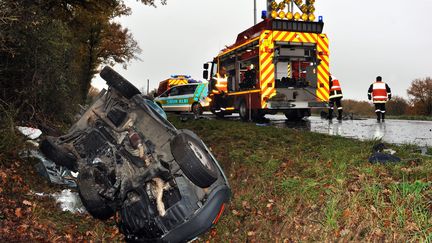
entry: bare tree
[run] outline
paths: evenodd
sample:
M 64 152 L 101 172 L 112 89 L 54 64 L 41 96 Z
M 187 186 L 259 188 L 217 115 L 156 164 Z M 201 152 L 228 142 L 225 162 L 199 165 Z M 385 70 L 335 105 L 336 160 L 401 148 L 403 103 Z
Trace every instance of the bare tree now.
M 432 115 L 432 79 L 429 77 L 422 79 L 415 79 L 411 84 L 407 91 L 410 101 L 414 107 L 415 114 L 420 115 Z

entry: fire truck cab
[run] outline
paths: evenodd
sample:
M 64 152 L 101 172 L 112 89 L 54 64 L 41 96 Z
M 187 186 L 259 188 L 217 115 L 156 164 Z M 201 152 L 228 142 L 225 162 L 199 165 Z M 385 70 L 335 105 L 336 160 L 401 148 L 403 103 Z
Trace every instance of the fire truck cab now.
M 211 100 L 209 109 L 215 114 L 221 117 L 238 111 L 242 120 L 256 120 L 262 118 L 267 114 L 274 114 L 282 111 L 289 120 L 297 120 L 310 115 L 311 108 L 322 108 L 327 106 L 329 85 L 329 52 L 327 35 L 322 33 L 324 25 L 323 21 L 313 22 L 279 19 L 267 17 L 261 22 L 239 34 L 234 44 L 224 49 L 212 61 L 204 64 L 203 77 L 210 82 L 209 91 Z

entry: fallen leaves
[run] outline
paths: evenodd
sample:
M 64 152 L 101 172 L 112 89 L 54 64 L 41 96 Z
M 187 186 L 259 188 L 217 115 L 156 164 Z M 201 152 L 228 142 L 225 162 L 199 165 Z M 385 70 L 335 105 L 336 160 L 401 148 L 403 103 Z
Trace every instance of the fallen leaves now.
M 20 208 L 16 208 L 15 211 L 15 216 L 19 218 L 21 218 L 23 216 L 22 211 L 22 209 Z

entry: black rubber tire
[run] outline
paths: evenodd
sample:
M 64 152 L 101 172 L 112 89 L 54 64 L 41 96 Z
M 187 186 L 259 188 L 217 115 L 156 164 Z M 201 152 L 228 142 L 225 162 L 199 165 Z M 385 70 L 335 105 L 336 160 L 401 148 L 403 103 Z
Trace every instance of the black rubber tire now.
M 211 111 L 211 113 L 215 115 L 219 118 L 223 118 L 227 115 L 231 115 L 233 113 L 227 113 L 223 111 L 216 112 L 213 108 Z
M 293 109 L 288 111 L 287 111 L 284 113 L 286 118 L 290 121 L 301 121 L 304 117 L 309 116 L 310 116 L 310 110 L 308 109 Z
M 201 140 L 183 132 L 176 135 L 170 144 L 171 146 L 171 151 L 175 159 L 179 165 L 183 172 L 190 181 L 196 185 L 202 188 L 206 188 L 210 186 L 217 180 L 218 176 L 218 171 L 216 167 L 215 163 L 207 150 L 203 145 Z
M 95 218 L 104 220 L 109 218 L 115 214 L 115 208 L 108 201 L 99 194 L 100 190 L 105 189 L 111 187 L 111 183 L 108 178 L 105 172 L 100 169 L 93 166 L 89 166 L 82 169 L 79 174 L 77 181 L 79 194 L 83 204 L 89 213 Z
M 195 116 L 199 116 L 203 114 L 203 110 L 202 106 L 198 103 L 194 103 L 191 108 L 191 109 Z
M 39 148 L 42 153 L 49 159 L 58 165 L 63 166 L 70 170 L 75 171 L 78 169 L 77 158 L 71 153 L 64 148 L 55 143 L 55 138 L 53 137 L 46 137 L 41 143 Z
M 247 107 L 245 100 L 243 100 L 240 102 L 239 109 L 239 114 L 242 121 L 249 121 L 249 109 Z
M 134 95 L 142 93 L 139 90 L 127 80 L 109 66 L 105 66 L 100 73 L 100 75 L 106 82 L 108 86 L 110 86 L 116 90 L 123 96 L 128 99 L 132 98 Z

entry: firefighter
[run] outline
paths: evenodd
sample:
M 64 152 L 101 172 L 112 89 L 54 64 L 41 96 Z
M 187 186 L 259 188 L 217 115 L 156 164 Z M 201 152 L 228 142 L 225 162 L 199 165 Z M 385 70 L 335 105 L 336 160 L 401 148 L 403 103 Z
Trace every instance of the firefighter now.
M 389 86 L 384 82 L 382 81 L 382 77 L 378 76 L 373 84 L 371 84 L 368 90 L 368 99 L 373 101 L 373 102 L 375 106 L 375 112 L 377 116 L 377 120 L 378 122 L 383 121 L 384 123 L 386 107 L 385 106 L 386 102 L 391 99 L 391 90 Z
M 343 107 L 342 106 L 341 100 L 343 96 L 342 94 L 342 90 L 340 85 L 339 80 L 332 75 L 330 75 L 329 78 L 330 82 L 329 101 L 329 109 L 328 118 L 330 121 L 333 117 L 333 114 L 335 106 L 337 106 L 338 112 L 337 118 L 338 120 L 342 120 Z

